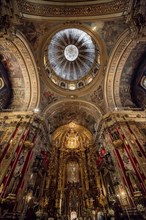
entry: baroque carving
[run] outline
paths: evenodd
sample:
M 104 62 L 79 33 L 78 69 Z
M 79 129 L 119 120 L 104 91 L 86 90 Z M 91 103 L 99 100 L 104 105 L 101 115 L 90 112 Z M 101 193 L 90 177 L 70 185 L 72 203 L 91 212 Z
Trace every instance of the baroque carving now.
M 117 49 L 112 57 L 110 65 L 109 64 L 110 68 L 107 68 L 107 72 L 109 73 L 107 77 L 107 81 L 106 90 L 107 98 L 109 106 L 111 109 L 115 107 L 115 105 L 119 107 L 121 107 L 122 106 L 120 94 L 121 90 L 120 92 L 121 84 L 120 86 L 121 75 L 123 71 L 124 66 L 127 60 L 129 55 L 137 43 L 136 41 L 132 41 L 130 35 L 127 35 L 128 31 L 123 37 L 123 41 L 119 42 L 118 48 Z M 116 99 L 116 104 L 115 102 Z
M 108 14 L 122 13 L 124 11 L 125 5 L 125 1 L 121 0 L 114 1 L 106 3 L 92 5 L 72 6 L 65 6 L 67 7 L 61 6 L 56 6 L 54 7 L 48 4 L 42 5 L 44 4 L 35 4 L 31 2 L 20 0 L 17 1 L 20 8 L 19 8 L 22 13 L 37 15 L 42 16 L 48 16 L 50 17 L 55 16 L 62 17 L 71 16 L 69 17 L 78 16 L 94 16 Z M 20 6 L 21 4 L 21 8 Z
M 30 107 L 34 109 L 36 105 L 38 97 L 37 90 L 38 92 L 38 87 L 37 74 L 31 54 L 26 47 L 24 43 L 24 41 L 19 34 L 18 35 L 14 40 L 15 41 L 7 41 L 6 39 L 2 38 L 0 40 L 1 47 L 0 50 L 3 55 L 5 59 L 5 61 L 10 73 L 10 77 L 12 84 L 13 93 L 14 95 L 12 104 L 11 108 L 16 109 L 23 108 L 23 106 L 26 106 L 26 108 Z M 27 58 L 27 62 L 24 62 L 24 56 L 26 60 Z M 31 98 L 31 104 L 30 101 L 30 96 Z

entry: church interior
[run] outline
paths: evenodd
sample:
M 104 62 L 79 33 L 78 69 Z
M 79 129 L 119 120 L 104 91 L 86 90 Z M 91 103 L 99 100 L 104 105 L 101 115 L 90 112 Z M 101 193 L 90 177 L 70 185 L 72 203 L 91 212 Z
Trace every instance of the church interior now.
M 23 0 L 0 0 L 0 220 L 9 219 L 76 220 L 97 220 L 101 219 L 130 220 L 139 220 L 146 219 L 146 0 Z M 103 213 L 103 218 L 98 216 L 99 211 Z

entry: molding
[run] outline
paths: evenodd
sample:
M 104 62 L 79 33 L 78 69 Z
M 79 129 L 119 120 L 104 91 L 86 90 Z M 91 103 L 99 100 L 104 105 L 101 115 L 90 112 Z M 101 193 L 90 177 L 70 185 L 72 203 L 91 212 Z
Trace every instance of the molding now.
M 61 19 L 64 18 L 78 17 L 78 20 L 80 16 L 80 18 L 87 19 L 90 17 L 94 17 L 95 18 L 102 15 L 114 15 L 119 14 L 120 17 L 124 12 L 125 8 L 126 0 L 117 0 L 100 3 L 92 4 L 88 5 L 84 4 L 80 5 L 76 4 L 72 5 L 51 5 L 51 3 L 46 4 L 33 2 L 21 0 L 17 0 L 17 3 L 19 7 L 19 9 L 24 17 L 27 15 L 39 16 L 43 17 L 52 18 L 56 17 Z
M 40 100 L 40 89 L 39 76 L 37 68 L 36 63 L 31 50 L 28 44 L 20 32 L 18 32 L 17 35 L 23 42 L 23 43 L 25 46 L 28 54 L 29 57 L 30 55 L 30 59 L 25 60 L 26 59 L 26 55 L 24 54 L 24 56 L 25 63 L 27 67 L 28 72 L 30 80 L 31 92 L 31 98 L 30 103 L 28 107 L 28 109 L 33 111 L 34 109 L 38 107 Z M 26 53 L 26 51 L 24 52 L 25 53 Z
M 89 1 L 90 3 L 90 5 L 100 4 L 105 2 L 108 3 L 106 2 L 111 2 L 114 0 L 76 0 L 68 2 L 65 0 L 52 0 L 48 2 L 49 1 L 43 0 L 26 0 L 29 2 L 41 4 L 47 5 L 62 6 L 74 6 L 75 4 L 79 6 L 79 5 L 83 6 L 84 5 L 89 5 Z
M 106 103 L 109 110 L 113 110 L 116 107 L 122 107 L 122 105 L 120 99 L 119 89 L 120 83 L 121 74 L 128 57 L 133 49 L 136 45 L 137 43 L 136 41 L 131 39 L 131 35 L 130 35 L 128 30 L 126 30 L 118 41 L 110 57 L 106 72 L 105 82 L 104 91 Z

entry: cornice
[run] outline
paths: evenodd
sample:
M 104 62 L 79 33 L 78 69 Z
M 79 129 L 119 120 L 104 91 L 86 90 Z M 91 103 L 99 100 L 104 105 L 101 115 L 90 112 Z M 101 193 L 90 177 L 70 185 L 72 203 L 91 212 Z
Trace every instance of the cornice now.
M 107 2 L 105 3 L 110 2 L 114 1 L 112 0 L 77 0 L 71 1 L 73 0 L 68 1 L 64 0 L 48 0 L 50 1 L 46 0 L 26 0 L 29 2 L 42 4 L 46 5 L 50 4 L 48 5 L 61 6 L 74 6 L 75 4 L 78 5 L 89 5 L 90 2 L 90 5 L 102 3 Z
M 77 5 L 79 4 L 73 5 L 51 5 L 48 1 L 48 4 L 36 3 L 24 0 L 17 0 L 17 2 L 20 11 L 24 17 L 28 17 L 28 15 L 32 16 L 33 15 L 37 17 L 37 16 L 48 17 L 61 17 L 59 18 L 67 17 L 71 18 L 76 17 L 89 17 L 107 15 L 114 14 L 118 14 L 122 15 L 124 12 L 125 8 L 126 0 L 116 0 L 104 3 L 97 3 L 89 5 L 83 4 L 85 5 Z

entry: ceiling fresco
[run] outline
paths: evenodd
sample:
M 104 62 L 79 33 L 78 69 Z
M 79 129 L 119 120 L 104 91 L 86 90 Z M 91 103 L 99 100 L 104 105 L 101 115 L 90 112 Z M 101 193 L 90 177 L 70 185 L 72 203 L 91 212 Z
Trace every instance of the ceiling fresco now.
M 145 58 L 144 60 L 146 48 L 146 44 L 142 43 L 139 43 L 134 49 L 127 60 L 122 72 L 120 83 L 120 94 L 122 105 L 125 107 L 135 107 L 139 108 L 144 106 L 145 98 L 146 96 L 145 91 L 140 85 L 140 80 L 145 72 Z
M 107 20 L 103 20 L 90 22 L 91 21 L 85 22 L 85 23 L 91 27 L 94 31 L 98 33 L 98 34 L 104 42 L 106 46 L 106 49 L 109 56 L 111 52 L 118 39 L 124 32 L 128 27 L 126 23 L 121 19 L 119 17 L 119 19 L 117 18 L 116 20 L 112 19 Z
M 4 58 L 1 54 L 0 56 L 0 111 L 2 111 L 4 109 L 8 108 L 11 103 L 12 95 L 13 94 L 12 91 L 11 81 L 9 76 L 9 72 L 5 62 L 4 63 Z
M 24 80 L 22 75 L 22 71 L 18 61 L 16 57 L 14 55 L 12 51 L 7 47 L 0 46 L 0 51 L 2 55 L 7 69 L 9 73 L 9 78 L 11 82 L 12 87 L 13 95 L 11 102 L 12 102 L 11 108 L 15 108 L 17 109 L 19 105 L 23 105 L 23 101 L 25 98 L 25 89 Z
M 94 103 L 97 107 L 98 105 L 98 107 L 102 113 L 102 114 L 106 113 L 106 109 L 104 107 L 104 87 L 103 89 L 104 82 L 103 82 L 96 88 L 98 89 L 94 90 L 95 91 L 91 94 L 90 98 L 92 103 Z
M 49 35 L 50 29 L 54 30 L 55 26 L 57 28 L 60 24 L 60 26 L 65 27 L 70 24 L 70 27 L 73 23 L 73 26 L 76 25 L 83 27 L 85 24 L 87 28 L 88 28 L 92 30 L 99 35 L 104 42 L 108 53 L 109 55 L 114 46 L 116 42 L 121 35 L 128 27 L 126 23 L 123 23 L 123 20 L 119 19 L 113 20 L 115 19 L 110 19 L 112 20 L 104 20 L 96 21 L 90 22 L 92 21 L 84 22 L 73 22 L 68 23 L 64 22 L 58 22 L 54 21 L 54 22 L 38 21 L 25 21 L 22 23 L 24 24 L 19 26 L 20 31 L 22 31 L 27 39 L 30 43 L 30 47 L 31 46 L 35 49 L 33 52 L 38 49 L 38 45 L 43 41 L 44 37 L 48 37 Z
M 96 129 L 100 120 L 101 114 L 98 109 L 97 109 L 89 103 L 86 103 L 82 101 L 70 101 L 64 100 L 64 102 L 59 102 L 55 104 L 51 107 L 45 110 L 44 115 L 44 116 L 47 120 L 49 125 L 50 125 L 50 133 L 52 133 L 59 127 L 66 124 L 73 123 L 80 125 L 81 125 L 87 128 L 94 134 L 96 133 Z
M 40 108 L 42 109 L 48 104 L 54 103 L 56 100 L 60 100 L 62 97 L 61 92 L 58 92 L 51 87 L 52 86 L 47 85 L 48 78 L 43 76 L 46 75 L 45 70 L 41 67 L 43 60 L 40 60 L 40 52 L 42 55 L 42 47 L 44 43 L 50 35 L 51 30 L 55 31 L 54 30 L 61 26 L 64 30 L 64 27 L 71 27 L 72 25 L 79 28 L 79 27 L 83 28 L 84 26 L 91 31 L 92 29 L 93 34 L 99 36 L 105 46 L 102 48 L 102 52 L 105 60 L 107 59 L 105 54 L 107 53 L 110 54 L 119 36 L 123 33 L 127 26 L 123 23 L 121 19 L 114 20 L 107 21 L 106 20 L 89 22 L 68 22 L 70 23 L 62 22 L 55 22 L 37 21 L 26 21 L 18 27 L 23 33 L 29 42 L 36 60 L 37 66 L 41 69 L 40 73 L 41 81 L 41 91 L 42 89 Z M 75 94 L 75 97 L 82 96 L 84 100 L 88 100 L 100 108 L 102 112 L 106 111 L 104 99 L 104 78 L 105 70 L 101 70 L 103 71 L 95 77 L 97 77 L 96 86 L 92 86 L 92 89 L 90 89 L 90 94 L 87 92 L 85 97 L 85 94 L 81 92 L 82 93 Z M 68 91 L 66 91 L 66 95 L 64 92 L 63 96 L 69 96 Z M 100 45 L 100 41 L 98 39 L 99 43 Z M 106 62 L 104 64 L 106 67 Z
M 146 44 L 144 47 L 145 49 L 143 54 L 140 59 L 139 64 L 138 63 L 137 68 L 135 68 L 133 77 L 131 85 L 131 94 L 133 102 L 135 103 L 137 107 L 144 109 L 146 106 L 146 52 L 145 54 L 146 48 Z
M 37 73 L 36 67 L 33 59 L 31 56 L 31 52 L 23 41 L 23 37 L 19 34 L 13 40 L 13 41 L 5 39 L 6 38 L 0 38 L 0 53 L 3 57 L 3 60 L 7 69 L 9 73 L 9 78 L 11 82 L 12 94 L 11 104 L 8 108 L 18 110 L 23 109 L 29 109 L 33 110 L 37 105 L 39 97 L 39 83 L 37 79 L 38 76 Z
M 41 91 L 40 98 L 41 102 L 39 106 L 39 108 L 42 112 L 46 107 L 47 106 L 48 106 L 52 104 L 58 100 L 59 98 L 60 97 L 49 88 L 48 87 L 45 83 L 44 85 L 44 83 L 41 79 L 40 85 L 41 87 Z

